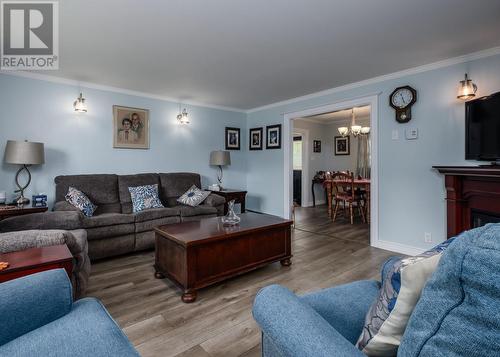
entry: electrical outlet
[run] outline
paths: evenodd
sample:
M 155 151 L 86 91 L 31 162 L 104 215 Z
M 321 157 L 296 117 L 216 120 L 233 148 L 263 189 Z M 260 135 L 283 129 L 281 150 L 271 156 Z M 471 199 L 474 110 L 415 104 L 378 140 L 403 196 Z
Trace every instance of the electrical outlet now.
M 425 243 L 432 243 L 432 234 L 429 232 L 425 232 L 424 235 L 424 239 Z
M 392 132 L 392 140 L 399 140 L 399 131 L 397 129 L 393 129 Z

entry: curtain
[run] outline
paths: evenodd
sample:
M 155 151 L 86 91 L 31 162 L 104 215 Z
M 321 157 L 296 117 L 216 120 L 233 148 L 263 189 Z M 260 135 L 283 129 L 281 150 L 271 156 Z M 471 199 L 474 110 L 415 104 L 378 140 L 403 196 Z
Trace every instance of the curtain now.
M 370 165 L 371 159 L 371 149 L 370 151 L 371 145 L 370 134 L 366 135 L 362 135 L 358 136 L 358 149 L 357 156 L 356 173 L 356 177 L 370 178 L 370 173 L 371 169 Z

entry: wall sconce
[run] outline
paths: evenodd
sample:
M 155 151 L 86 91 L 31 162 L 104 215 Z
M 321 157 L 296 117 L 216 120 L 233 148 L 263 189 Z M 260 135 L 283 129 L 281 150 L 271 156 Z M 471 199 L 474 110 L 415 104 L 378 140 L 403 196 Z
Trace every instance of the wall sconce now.
M 188 116 L 188 114 L 186 108 L 184 108 L 177 116 L 177 121 L 181 124 L 189 124 L 190 122 Z
M 459 82 L 459 86 L 457 98 L 463 100 L 467 100 L 475 97 L 475 94 L 477 90 L 477 86 L 473 83 L 471 79 L 469 79 L 467 73 L 465 73 L 465 79 Z
M 85 102 L 85 98 L 83 96 L 81 92 L 79 96 L 77 99 L 73 104 L 75 112 L 84 113 L 88 112 L 87 111 L 87 106 Z

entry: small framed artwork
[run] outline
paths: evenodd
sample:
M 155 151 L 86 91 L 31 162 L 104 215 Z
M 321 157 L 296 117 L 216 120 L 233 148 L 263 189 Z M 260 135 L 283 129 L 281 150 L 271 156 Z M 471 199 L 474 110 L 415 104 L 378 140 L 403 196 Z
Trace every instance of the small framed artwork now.
M 113 147 L 116 148 L 143 149 L 149 149 L 149 110 L 144 109 L 113 105 Z
M 225 127 L 225 149 L 228 150 L 240 150 L 240 128 Z
M 350 155 L 350 137 L 348 136 L 344 137 L 340 136 L 335 136 L 334 139 L 334 154 L 337 155 Z
M 319 140 L 313 140 L 313 152 L 316 153 L 320 153 L 321 151 L 321 141 Z
M 261 127 L 259 128 L 253 128 L 249 130 L 249 150 L 261 150 L 263 149 L 263 145 L 262 141 L 263 137 L 263 128 Z
M 281 147 L 281 124 L 277 124 L 277 125 L 266 126 L 266 149 L 280 149 Z

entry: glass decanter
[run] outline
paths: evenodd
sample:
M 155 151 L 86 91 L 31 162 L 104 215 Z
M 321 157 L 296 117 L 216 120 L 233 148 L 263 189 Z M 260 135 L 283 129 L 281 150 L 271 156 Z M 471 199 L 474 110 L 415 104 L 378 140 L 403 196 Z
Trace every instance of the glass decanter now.
M 231 226 L 239 224 L 241 218 L 234 212 L 234 208 L 235 200 L 232 200 L 228 202 L 228 211 L 226 215 L 221 218 L 222 223 L 227 226 Z

